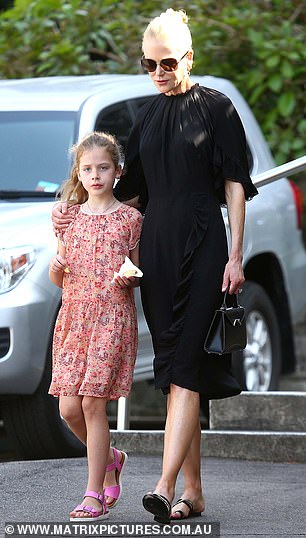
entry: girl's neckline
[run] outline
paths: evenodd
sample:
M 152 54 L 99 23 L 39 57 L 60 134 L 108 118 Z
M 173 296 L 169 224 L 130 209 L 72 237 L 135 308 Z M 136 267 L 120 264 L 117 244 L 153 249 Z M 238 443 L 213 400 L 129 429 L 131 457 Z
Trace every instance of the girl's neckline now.
M 189 89 L 184 92 L 170 95 L 162 94 L 162 96 L 169 99 L 170 98 L 175 98 L 182 97 L 186 96 L 191 93 L 197 88 L 199 87 L 199 83 L 194 83 Z
M 110 209 L 106 211 L 98 213 L 91 213 L 86 206 L 87 205 L 86 202 L 83 204 L 81 204 L 80 209 L 81 207 L 81 212 L 89 216 L 101 216 L 108 215 L 117 211 L 123 204 L 122 202 L 119 202 L 119 205 L 114 207 L 113 209 Z

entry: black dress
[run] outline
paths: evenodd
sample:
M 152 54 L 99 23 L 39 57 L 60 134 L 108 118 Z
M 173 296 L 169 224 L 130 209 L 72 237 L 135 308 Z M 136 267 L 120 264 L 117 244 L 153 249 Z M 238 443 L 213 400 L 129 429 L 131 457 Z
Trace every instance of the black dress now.
M 225 203 L 224 180 L 228 179 L 242 183 L 246 199 L 250 199 L 258 193 L 249 176 L 244 129 L 239 117 L 230 100 L 225 95 L 215 90 L 195 85 L 187 93 L 170 96 L 160 94 L 141 109 L 128 141 L 125 172 L 115 189 L 115 196 L 121 200 L 128 200 L 138 195 L 145 215 L 140 243 L 140 266 L 144 274 L 141 283 L 142 304 L 152 338 L 155 355 L 154 362 L 155 386 L 167 394 L 171 383 L 200 393 L 210 399 L 229 397 L 240 393 L 241 389 L 231 374 L 231 356 L 208 355 L 203 348 L 205 337 L 215 310 L 223 302 L 221 289 L 224 269 L 228 259 L 228 249 L 225 228 L 220 206 Z

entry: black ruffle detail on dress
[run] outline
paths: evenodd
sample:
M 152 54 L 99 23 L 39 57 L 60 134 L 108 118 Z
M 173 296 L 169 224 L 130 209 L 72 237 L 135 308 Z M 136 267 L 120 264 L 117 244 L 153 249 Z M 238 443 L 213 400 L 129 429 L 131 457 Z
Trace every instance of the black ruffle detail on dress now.
M 168 330 L 163 332 L 158 340 L 157 353 L 154 360 L 155 384 L 155 388 L 161 388 L 164 393 L 168 393 L 171 380 L 171 373 L 175 357 L 177 344 L 183 329 L 185 316 L 185 311 L 189 302 L 190 288 L 193 272 L 193 260 L 195 251 L 204 239 L 208 227 L 209 217 L 209 210 L 203 202 L 203 197 L 208 198 L 204 193 L 196 193 L 193 197 L 193 214 L 191 230 L 186 242 L 184 252 L 184 257 L 180 267 L 180 279 L 178 283 L 173 303 L 172 318 L 172 323 Z

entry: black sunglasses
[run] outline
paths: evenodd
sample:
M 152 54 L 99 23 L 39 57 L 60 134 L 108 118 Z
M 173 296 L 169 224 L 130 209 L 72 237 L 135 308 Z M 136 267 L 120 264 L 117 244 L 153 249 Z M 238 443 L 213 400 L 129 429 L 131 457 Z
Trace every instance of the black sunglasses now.
M 143 56 L 141 59 L 141 64 L 144 70 L 149 71 L 147 72 L 152 72 L 156 71 L 158 64 L 164 71 L 169 72 L 171 72 L 176 70 L 181 60 L 187 55 L 189 51 L 187 51 L 182 57 L 179 61 L 173 58 L 170 58 L 162 59 L 159 63 L 154 60 L 146 58 Z

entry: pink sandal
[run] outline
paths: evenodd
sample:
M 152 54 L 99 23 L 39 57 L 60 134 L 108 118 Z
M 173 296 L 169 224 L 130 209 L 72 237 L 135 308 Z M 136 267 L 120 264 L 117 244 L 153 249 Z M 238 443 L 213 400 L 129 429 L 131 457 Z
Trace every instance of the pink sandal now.
M 122 489 L 121 476 L 123 469 L 127 461 L 128 457 L 126 453 L 122 451 L 119 452 L 116 448 L 113 448 L 114 462 L 110 464 L 106 467 L 106 473 L 115 469 L 116 473 L 115 473 L 117 484 L 113 486 L 108 486 L 104 488 L 104 495 L 107 497 L 112 497 L 113 500 L 110 503 L 106 502 L 107 509 L 113 508 L 118 502 L 120 498 L 122 493 Z M 121 460 L 119 459 L 121 454 Z
M 78 512 L 85 514 L 91 514 L 88 516 L 84 515 L 84 517 L 70 517 L 70 521 L 95 521 L 109 518 L 109 512 L 107 511 L 105 498 L 104 494 L 101 494 L 97 492 L 91 491 L 86 491 L 83 498 L 87 497 L 91 497 L 98 500 L 101 504 L 103 510 L 99 511 L 94 508 L 93 507 L 81 504 L 77 506 L 73 511 Z

